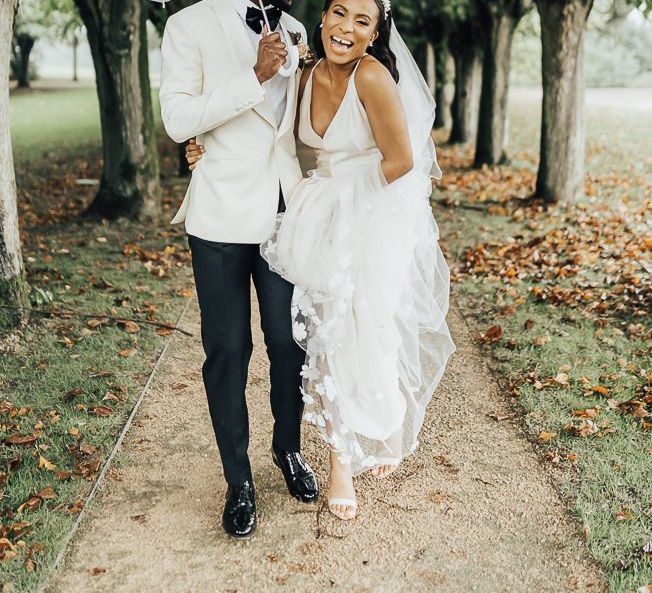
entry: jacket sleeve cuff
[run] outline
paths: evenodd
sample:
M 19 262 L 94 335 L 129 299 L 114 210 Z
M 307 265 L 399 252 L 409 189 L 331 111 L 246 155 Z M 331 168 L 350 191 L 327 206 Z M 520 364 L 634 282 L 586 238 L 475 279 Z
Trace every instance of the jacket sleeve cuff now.
M 240 98 L 240 107 L 250 108 L 263 102 L 266 96 L 264 88 L 258 79 L 252 67 L 246 70 L 234 83 Z

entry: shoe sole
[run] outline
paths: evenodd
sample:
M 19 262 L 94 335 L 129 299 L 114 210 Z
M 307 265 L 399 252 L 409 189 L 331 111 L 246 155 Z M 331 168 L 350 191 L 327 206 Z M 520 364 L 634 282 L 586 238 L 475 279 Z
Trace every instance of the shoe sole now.
M 228 538 L 239 541 L 244 541 L 249 540 L 253 537 L 254 533 L 253 531 L 250 535 L 244 536 L 237 536 L 230 534 L 226 534 Z
M 281 472 L 283 476 L 286 483 L 286 486 L 291 497 L 303 503 L 310 504 L 316 502 L 319 497 L 318 493 L 314 499 L 306 500 L 297 495 L 291 494 L 289 491 L 289 486 L 286 479 L 281 466 L 278 462 L 275 455 L 272 453 L 272 459 L 274 464 Z
M 239 540 L 241 541 L 251 539 L 254 534 L 256 530 L 256 526 L 254 528 L 250 534 L 242 536 L 234 535 L 230 533 L 223 529 L 225 533 L 230 539 Z

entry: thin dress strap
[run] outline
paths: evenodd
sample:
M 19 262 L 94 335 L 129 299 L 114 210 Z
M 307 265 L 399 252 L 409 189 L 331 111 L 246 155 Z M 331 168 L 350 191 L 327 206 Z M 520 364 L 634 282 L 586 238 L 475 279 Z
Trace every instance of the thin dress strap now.
M 315 71 L 318 65 L 324 58 L 320 58 L 314 65 L 311 70 L 304 90 L 304 97 L 307 89 L 309 92 L 310 96 L 312 96 L 312 84 L 314 71 Z
M 320 62 L 324 60 L 324 58 L 320 58 L 315 64 L 312 68 L 312 69 L 309 76 L 311 79 L 313 74 Z

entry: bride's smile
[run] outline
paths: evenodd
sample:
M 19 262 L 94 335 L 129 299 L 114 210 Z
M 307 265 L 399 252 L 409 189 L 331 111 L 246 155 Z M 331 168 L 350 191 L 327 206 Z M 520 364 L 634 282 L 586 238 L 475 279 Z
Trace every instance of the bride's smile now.
M 364 55 L 370 45 L 377 36 L 376 28 L 380 15 L 376 2 L 371 0 L 346 0 L 346 3 L 333 3 L 323 15 L 322 20 L 322 40 L 327 59 L 337 64 L 346 64 Z

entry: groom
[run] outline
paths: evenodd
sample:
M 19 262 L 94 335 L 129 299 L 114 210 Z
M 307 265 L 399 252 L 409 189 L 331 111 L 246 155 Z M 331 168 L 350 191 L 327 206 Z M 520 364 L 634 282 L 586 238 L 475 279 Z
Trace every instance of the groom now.
M 305 502 L 315 502 L 319 493 L 314 473 L 300 454 L 300 424 L 303 407 L 300 391 L 300 372 L 306 354 L 293 340 L 290 309 L 293 286 L 269 269 L 258 248 L 272 233 L 277 213 L 285 208 L 283 196 L 289 197 L 302 177 L 293 134 L 300 71 L 284 78 L 278 71 L 288 58 L 288 47 L 297 32 L 306 41 L 305 27 L 285 12 L 293 0 L 266 0 L 274 5 L 266 9 L 272 33 L 263 36 L 263 15 L 257 0 L 203 0 L 169 17 L 163 38 L 160 98 L 163 124 L 169 136 L 179 144 L 195 136 L 207 151 L 193 172 L 186 196 L 172 223 L 186 222 L 200 311 L 202 341 L 206 357 L 202 370 L 211 418 L 228 487 L 221 525 L 230 536 L 248 538 L 256 528 L 255 494 L 248 453 L 249 428 L 245 391 L 252 344 L 250 313 L 250 288 L 252 278 L 258 298 L 263 333 L 270 363 L 271 405 L 274 422 L 271 459 L 281 470 L 291 495 Z

